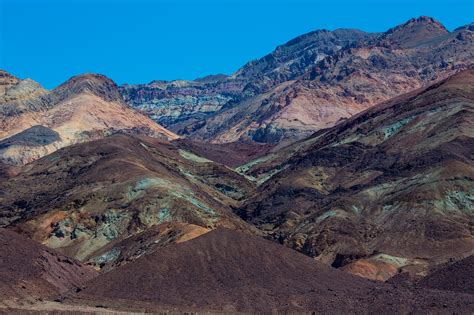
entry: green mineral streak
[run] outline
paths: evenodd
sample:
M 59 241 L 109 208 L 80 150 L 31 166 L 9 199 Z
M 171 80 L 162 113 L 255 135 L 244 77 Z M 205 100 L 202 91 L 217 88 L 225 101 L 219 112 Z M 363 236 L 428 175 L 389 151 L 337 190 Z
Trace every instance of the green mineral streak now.
M 144 178 L 136 183 L 134 190 L 138 191 L 141 190 L 145 190 L 149 188 L 156 187 L 160 187 L 174 185 L 170 181 L 165 179 L 159 178 Z
M 163 208 L 159 210 L 157 215 L 158 217 L 158 223 L 162 223 L 168 221 L 170 221 L 171 217 L 171 215 L 168 208 Z
M 316 220 L 319 223 L 329 218 L 334 217 L 340 216 L 340 211 L 336 210 L 330 210 L 326 212 L 319 216 Z
M 175 186 L 173 183 L 168 180 L 161 178 L 145 178 L 140 180 L 132 187 L 130 187 L 127 193 L 127 199 L 129 200 L 133 200 L 144 196 L 146 190 L 150 188 L 159 187 L 171 187 Z
M 256 178 L 257 184 L 257 185 L 261 185 L 262 184 L 271 178 L 275 175 L 279 173 L 289 167 L 289 165 L 285 165 L 284 167 L 279 167 Z
M 384 127 L 383 127 L 382 131 L 384 135 L 384 139 L 387 139 L 395 134 L 403 127 L 411 121 L 414 117 L 408 117 L 401 120 Z
M 443 200 L 447 210 L 467 212 L 474 212 L 474 193 L 473 195 L 474 189 L 468 192 L 464 191 L 456 191 L 448 191 L 446 195 L 444 200 Z
M 347 144 L 356 141 L 360 138 L 360 135 L 356 134 L 353 134 L 348 137 L 341 140 L 337 142 L 332 145 L 334 147 L 340 145 Z
M 404 266 L 408 264 L 408 259 L 406 258 L 393 256 L 385 254 L 378 254 L 370 258 L 376 260 L 381 261 L 400 267 Z
M 363 190 L 361 194 L 367 199 L 371 200 L 375 200 L 380 198 L 385 194 L 391 191 L 399 185 L 400 185 L 401 181 L 392 181 L 368 188 L 364 190 Z
M 190 152 L 183 150 L 180 149 L 179 152 L 180 156 L 188 160 L 199 163 L 212 163 L 212 161 L 202 157 L 196 155 Z
M 187 178 L 190 182 L 195 184 L 200 183 L 202 182 L 202 178 L 199 179 L 193 174 L 187 170 L 179 166 L 178 167 L 178 168 L 181 174 L 187 177 Z
M 236 172 L 244 176 L 246 179 L 257 183 L 257 185 L 260 185 L 265 182 L 272 177 L 288 167 L 290 165 L 281 166 L 274 169 L 268 172 L 261 174 L 260 175 L 256 177 L 251 175 L 246 174 L 246 172 L 252 168 L 254 166 L 267 161 L 271 160 L 273 156 L 269 155 L 252 161 L 244 165 L 240 166 L 235 169 Z
M 240 166 L 235 169 L 238 173 L 243 174 L 245 173 L 252 168 L 252 167 L 264 162 L 265 162 L 272 159 L 270 158 L 274 157 L 270 154 L 270 155 L 265 156 L 251 161 L 246 164 Z
M 193 196 L 189 194 L 185 194 L 181 192 L 177 191 L 175 191 L 171 194 L 178 198 L 182 199 L 190 203 L 196 207 L 200 209 L 205 211 L 207 214 L 214 215 L 216 214 L 215 211 L 208 206 L 197 199 Z
M 114 261 L 117 260 L 121 253 L 120 249 L 116 248 L 114 248 L 110 250 L 99 256 L 93 258 L 91 261 L 97 264 L 106 264 Z
M 174 218 L 170 212 L 173 208 L 172 203 L 174 198 L 183 200 L 201 211 L 201 213 L 207 215 L 205 216 L 217 217 L 216 212 L 206 204 L 194 196 L 193 191 L 188 187 L 182 186 L 165 179 L 159 178 L 145 178 L 140 180 L 129 190 L 128 195 L 130 199 L 132 199 L 143 196 L 148 188 L 160 188 L 166 190 L 161 194 L 162 198 L 152 198 L 144 211 L 140 215 L 141 220 L 147 224 L 151 224 L 157 221 L 160 223 L 166 220 L 168 221 Z M 150 209 L 159 209 L 158 211 Z
M 104 221 L 97 231 L 98 235 L 102 234 L 108 241 L 110 241 L 118 237 L 120 233 L 119 229 L 121 225 L 127 218 L 127 213 L 121 213 L 109 210 L 104 214 Z
M 354 213 L 359 214 L 361 213 L 361 208 L 355 205 L 352 205 L 351 207 Z

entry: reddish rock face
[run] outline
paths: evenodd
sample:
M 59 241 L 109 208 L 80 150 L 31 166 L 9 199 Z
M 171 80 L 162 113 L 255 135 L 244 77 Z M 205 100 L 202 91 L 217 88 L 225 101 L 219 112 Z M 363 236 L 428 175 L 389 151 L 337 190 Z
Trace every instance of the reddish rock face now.
M 388 46 L 395 48 L 414 48 L 420 46 L 429 44 L 431 40 L 432 42 L 444 35 L 448 35 L 449 31 L 440 23 L 431 17 L 423 16 L 411 19 L 405 23 L 389 30 L 379 39 L 380 42 Z

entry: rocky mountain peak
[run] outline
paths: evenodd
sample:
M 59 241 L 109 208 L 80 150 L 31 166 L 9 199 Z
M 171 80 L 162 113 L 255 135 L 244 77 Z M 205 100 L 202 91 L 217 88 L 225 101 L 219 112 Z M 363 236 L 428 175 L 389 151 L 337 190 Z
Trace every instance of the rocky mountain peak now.
M 474 33 L 474 23 L 472 23 L 456 28 L 455 31 L 464 31 L 462 30 L 473 31 Z
M 16 77 L 4 70 L 1 70 L 0 68 L 0 85 L 13 84 L 15 84 L 19 82 L 20 80 Z
M 424 16 L 419 16 L 421 17 L 411 19 L 400 25 L 390 29 L 382 35 L 381 42 L 386 45 L 395 46 L 399 46 L 403 48 L 412 48 L 428 42 L 435 37 L 449 33 L 449 31 L 438 21 L 430 17 Z
M 7 72 L 3 70 L 0 70 L 0 103 L 5 103 L 6 101 L 6 95 L 8 90 L 13 86 L 14 86 L 20 82 L 20 80 L 14 76 Z
M 25 100 L 39 95 L 45 93 L 46 91 L 40 84 L 35 81 L 30 79 L 26 79 L 22 80 L 3 70 L 0 70 L 0 104 L 3 104 L 12 102 Z
M 121 101 L 122 99 L 118 91 L 118 87 L 114 81 L 104 75 L 98 74 L 87 73 L 87 74 L 78 75 L 71 78 L 54 90 L 57 93 L 66 96 L 70 96 L 75 94 L 79 94 L 84 92 L 88 92 L 100 97 L 107 101 Z

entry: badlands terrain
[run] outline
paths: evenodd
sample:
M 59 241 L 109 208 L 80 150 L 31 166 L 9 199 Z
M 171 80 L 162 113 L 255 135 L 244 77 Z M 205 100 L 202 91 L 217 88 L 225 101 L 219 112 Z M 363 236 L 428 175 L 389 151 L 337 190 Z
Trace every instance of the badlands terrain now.
M 0 70 L 0 313 L 10 314 L 241 313 L 370 314 L 377 313 L 474 314 L 474 25 L 469 23 L 450 32 L 435 19 L 419 16 L 380 34 L 348 29 L 317 30 L 288 41 L 263 58 L 248 63 L 232 75 L 212 75 L 191 81 L 155 81 L 145 84 L 120 86 L 101 74 L 76 75 L 51 91 L 31 79 L 22 79 Z

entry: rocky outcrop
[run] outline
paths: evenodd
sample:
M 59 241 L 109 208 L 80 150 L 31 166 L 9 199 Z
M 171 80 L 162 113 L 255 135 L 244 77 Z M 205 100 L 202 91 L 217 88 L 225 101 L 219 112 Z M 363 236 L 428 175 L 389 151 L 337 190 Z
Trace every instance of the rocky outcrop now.
M 205 79 L 198 79 L 194 81 L 154 81 L 148 84 L 134 85 L 124 85 L 120 87 L 120 92 L 124 100 L 131 106 L 145 113 L 157 122 L 173 131 L 177 131 L 188 125 L 205 118 L 209 115 L 219 110 L 227 103 L 240 98 L 239 94 L 243 87 L 243 83 L 236 80 L 227 80 L 227 77 L 216 76 L 212 76 Z
M 7 115 L 14 111 L 13 106 L 9 106 L 8 103 L 13 103 L 18 110 L 26 104 L 28 100 L 45 94 L 48 92 L 43 88 L 36 82 L 30 79 L 21 80 L 3 70 L 0 70 L 0 114 Z

